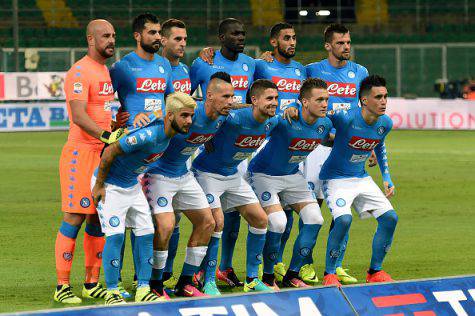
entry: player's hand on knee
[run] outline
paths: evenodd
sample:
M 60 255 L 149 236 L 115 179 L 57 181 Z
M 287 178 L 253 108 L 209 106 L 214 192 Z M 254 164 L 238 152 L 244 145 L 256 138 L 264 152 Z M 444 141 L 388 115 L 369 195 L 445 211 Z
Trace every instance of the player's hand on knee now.
M 93 201 L 95 206 L 97 207 L 99 202 L 105 203 L 105 195 L 106 197 L 105 187 L 97 184 L 95 184 L 92 191 Z
M 387 198 L 390 198 L 395 195 L 395 187 L 392 183 L 385 181 L 382 183 L 384 184 L 385 194 Z
M 297 109 L 293 107 L 289 107 L 285 109 L 283 115 L 284 119 L 287 119 L 290 124 L 292 123 L 291 120 L 298 120 L 298 109 Z
M 136 115 L 133 122 L 134 127 L 139 128 L 137 127 L 142 127 L 146 125 L 151 121 L 149 117 L 146 113 L 140 113 Z
M 202 60 L 211 65 L 213 64 L 214 57 L 215 53 L 213 48 L 211 47 L 205 47 L 199 52 L 199 56 Z
M 266 51 L 264 52 L 263 52 L 259 58 L 260 59 L 261 59 L 265 61 L 270 63 L 271 62 L 274 60 L 273 53 L 270 51 Z
M 377 159 L 376 155 L 374 151 L 372 151 L 370 156 L 368 160 L 368 165 L 369 167 L 373 167 L 377 165 Z

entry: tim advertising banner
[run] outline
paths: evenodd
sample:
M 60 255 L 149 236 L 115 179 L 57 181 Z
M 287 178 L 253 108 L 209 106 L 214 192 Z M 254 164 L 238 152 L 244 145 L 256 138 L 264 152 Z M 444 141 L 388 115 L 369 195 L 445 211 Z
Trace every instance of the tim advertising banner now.
M 0 100 L 10 101 L 23 100 L 65 100 L 64 89 L 64 82 L 65 72 L 34 72 L 30 73 L 26 72 L 13 72 L 11 73 L 0 73 Z

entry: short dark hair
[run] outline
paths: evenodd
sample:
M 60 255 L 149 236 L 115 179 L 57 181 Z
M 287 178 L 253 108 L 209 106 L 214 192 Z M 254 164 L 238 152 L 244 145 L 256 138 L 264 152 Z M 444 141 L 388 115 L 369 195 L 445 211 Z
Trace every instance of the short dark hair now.
M 349 33 L 349 29 L 343 25 L 341 24 L 331 24 L 325 28 L 324 33 L 324 37 L 325 43 L 331 43 L 333 36 L 334 33 L 344 34 Z
M 147 12 L 139 15 L 135 17 L 132 23 L 132 29 L 134 33 L 136 32 L 141 33 L 145 28 L 145 24 L 147 23 L 151 23 L 155 24 L 159 23 L 159 21 L 158 17 L 151 13 Z
M 362 96 L 367 95 L 368 92 L 374 87 L 386 87 L 386 79 L 378 75 L 370 75 L 363 80 L 360 85 L 359 98 L 361 99 Z
M 180 20 L 171 18 L 173 19 L 169 19 L 162 23 L 161 28 L 161 32 L 162 36 L 169 37 L 171 33 L 171 29 L 174 27 L 180 28 L 182 29 L 186 29 L 186 26 L 184 22 Z
M 317 78 L 307 78 L 303 83 L 301 87 L 300 92 L 300 93 L 298 98 L 301 102 L 302 98 L 308 98 L 313 88 L 314 89 L 322 89 L 326 90 L 327 88 L 327 84 L 324 80 Z
M 243 25 L 244 24 L 240 21 L 234 18 L 227 18 L 221 21 L 220 22 L 218 28 L 218 35 L 223 35 L 228 30 L 230 25 L 237 24 Z
M 220 71 L 215 73 L 211 76 L 209 81 L 213 80 L 214 79 L 219 79 L 224 81 L 230 84 L 232 84 L 231 76 L 228 73 Z
M 256 97 L 261 95 L 266 89 L 274 89 L 278 90 L 278 89 L 275 83 L 269 80 L 265 79 L 259 79 L 255 81 L 254 81 L 250 88 L 248 92 L 248 103 L 252 103 L 250 101 L 252 96 Z
M 278 37 L 281 30 L 288 29 L 293 29 L 293 26 L 290 24 L 286 22 L 280 22 L 273 25 L 270 31 L 270 38 L 276 38 Z

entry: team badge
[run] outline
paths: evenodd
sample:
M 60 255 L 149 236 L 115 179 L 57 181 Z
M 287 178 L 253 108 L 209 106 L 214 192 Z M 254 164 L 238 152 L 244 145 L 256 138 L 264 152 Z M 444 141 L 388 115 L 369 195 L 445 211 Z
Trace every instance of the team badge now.
M 308 188 L 313 191 L 315 188 L 315 184 L 312 182 L 308 182 Z
M 112 227 L 116 227 L 119 226 L 120 222 L 120 219 L 116 216 L 114 216 L 109 219 L 109 223 Z
M 258 254 L 256 257 L 256 259 L 260 262 L 262 262 L 262 254 Z
M 161 66 L 158 67 L 159 72 L 163 74 L 165 71 L 163 67 Z
M 183 66 L 182 68 L 184 72 L 188 74 L 188 69 L 187 71 L 186 67 Z
M 321 134 L 325 131 L 325 129 L 324 125 L 320 125 L 319 127 L 318 125 L 317 131 L 320 135 Z
M 73 257 L 73 254 L 70 252 L 64 252 L 63 255 L 63 259 L 66 261 L 71 261 Z
M 347 74 L 349 78 L 355 78 L 356 75 L 355 74 L 353 71 L 349 71 Z
M 306 247 L 302 248 L 300 250 L 300 255 L 304 257 L 308 257 L 308 256 L 311 252 L 310 248 Z
M 137 144 L 137 140 L 135 136 L 131 136 L 126 138 L 126 143 L 131 146 L 135 145 Z
M 267 191 L 265 191 L 261 194 L 261 198 L 263 201 L 267 201 L 270 200 L 271 196 L 271 193 Z
M 208 261 L 207 265 L 210 267 L 215 267 L 217 263 L 217 260 L 211 260 L 209 261 Z
M 80 203 L 81 207 L 86 208 L 90 206 L 90 199 L 86 197 L 83 197 L 80 201 Z
M 111 260 L 110 264 L 114 267 L 117 268 L 119 267 L 119 261 L 118 259 L 115 259 Z
M 384 134 L 385 130 L 385 127 L 384 126 L 380 126 L 379 128 L 378 126 L 377 133 L 380 135 Z
M 219 129 L 223 122 L 220 120 L 219 120 L 216 125 L 216 129 Z
M 336 205 L 339 207 L 344 207 L 346 205 L 346 201 L 342 198 L 338 198 L 336 201 Z
M 266 122 L 265 129 L 267 131 L 269 131 L 271 126 L 271 124 L 269 121 L 267 124 Z
M 211 194 L 206 194 L 206 197 L 209 204 L 210 202 L 210 204 L 214 202 L 214 196 Z
M 300 70 L 296 68 L 295 70 L 295 74 L 298 76 L 302 75 L 301 74 Z
M 277 253 L 275 252 L 271 252 L 273 253 L 268 254 L 268 256 L 267 256 L 269 260 L 274 261 L 276 259 L 277 255 Z
M 96 258 L 101 259 L 102 259 L 102 251 L 100 251 L 96 253 Z
M 82 93 L 83 89 L 83 87 L 82 83 L 78 82 L 77 82 L 73 84 L 73 93 L 78 94 Z
M 249 69 L 248 65 L 245 63 L 243 63 L 242 68 L 242 69 L 247 72 Z
M 157 201 L 157 203 L 160 207 L 164 207 L 168 204 L 168 200 L 164 197 L 159 197 Z

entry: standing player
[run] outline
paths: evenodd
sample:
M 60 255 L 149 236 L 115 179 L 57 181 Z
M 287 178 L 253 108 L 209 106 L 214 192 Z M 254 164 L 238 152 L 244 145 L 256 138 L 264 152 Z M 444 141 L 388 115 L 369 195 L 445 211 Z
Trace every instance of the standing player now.
M 391 245 L 398 218 L 391 204 L 387 198 L 393 196 L 395 188 L 390 177 L 384 142 L 386 136 L 392 128 L 392 121 L 385 113 L 387 101 L 387 92 L 385 79 L 376 75 L 372 75 L 364 79 L 361 83 L 359 95 L 361 106 L 347 110 L 332 111 L 329 116 L 336 130 L 336 134 L 333 148 L 329 157 L 325 162 L 320 173 L 320 178 L 323 182 L 323 190 L 326 202 L 334 220 L 334 227 L 330 232 L 327 247 L 325 275 L 323 281 L 324 285 L 341 285 L 336 274 L 337 261 L 345 243 L 345 238 L 352 222 L 351 205 L 356 210 L 361 218 L 372 216 L 378 220 L 378 226 L 373 239 L 371 261 L 366 280 L 368 283 L 393 281 L 389 275 L 382 270 L 382 262 Z M 385 193 L 384 195 L 365 170 L 365 163 L 374 149 L 382 174 Z
M 277 111 L 278 114 L 284 110 L 291 103 L 297 102 L 301 85 L 306 78 L 306 71 L 304 66 L 292 59 L 295 55 L 297 42 L 295 30 L 292 25 L 284 22 L 276 23 L 271 29 L 270 34 L 270 43 L 273 47 L 272 58 L 270 62 L 260 59 L 256 59 L 256 64 L 255 79 L 267 79 L 272 81 L 277 85 L 279 92 L 279 107 Z M 276 259 L 275 274 L 278 281 L 281 282 L 283 277 L 286 273 L 286 269 L 282 258 L 286 243 L 289 238 L 293 224 L 293 211 L 287 207 L 284 208 L 287 219 L 287 224 L 285 230 L 281 236 L 281 245 Z M 314 277 L 304 280 L 308 282 L 314 281 L 315 274 Z M 307 277 L 306 273 L 302 274 Z
M 206 142 L 210 141 L 226 119 L 233 102 L 233 90 L 230 76 L 222 71 L 213 74 L 207 88 L 207 97 L 205 102 L 200 102 L 195 112 L 192 125 L 187 133 L 175 136 L 170 142 L 169 146 L 161 158 L 150 169 L 144 176 L 144 190 L 157 223 L 154 246 L 154 265 L 151 282 L 151 287 L 161 296 L 165 296 L 163 289 L 163 274 L 169 251 L 169 242 L 175 227 L 175 213 L 183 212 L 193 225 L 193 230 L 188 243 L 187 258 L 191 263 L 185 260 L 184 271 L 176 286 L 175 295 L 182 296 L 204 296 L 201 292 L 193 286 L 192 277 L 195 272 L 192 265 L 200 265 L 205 255 L 211 235 L 214 230 L 214 220 L 206 197 L 202 189 L 187 166 L 187 162 L 197 149 Z M 219 240 L 214 233 L 212 237 L 217 240 L 211 242 L 210 247 L 218 246 Z
M 132 25 L 134 38 L 136 42 L 136 49 L 111 66 L 110 73 L 114 87 L 118 94 L 119 100 L 121 104 L 121 111 L 129 112 L 130 116 L 127 125 L 133 126 L 136 115 L 140 113 L 157 111 L 164 112 L 165 108 L 165 96 L 173 91 L 172 74 L 170 63 L 167 59 L 156 54 L 159 50 L 161 37 L 160 33 L 161 29 L 158 18 L 150 13 L 135 16 Z
M 186 26 L 182 21 L 175 19 L 170 19 L 162 23 L 161 28 L 161 34 L 162 38 L 161 42 L 163 47 L 162 54 L 171 64 L 172 74 L 172 79 L 174 90 L 190 94 L 191 92 L 191 82 L 189 76 L 189 70 L 187 65 L 183 64 L 180 60 L 184 56 L 187 40 Z M 173 265 L 177 250 L 180 234 L 179 225 L 181 213 L 175 213 L 176 217 L 175 224 L 176 225 L 170 238 L 168 245 L 168 254 L 166 263 L 163 274 L 164 286 L 172 290 L 176 286 L 178 279 L 173 276 Z
M 212 74 L 219 71 L 223 71 L 231 75 L 232 82 L 234 90 L 234 103 L 245 103 L 248 90 L 253 80 L 255 68 L 255 60 L 252 58 L 242 53 L 245 45 L 245 32 L 243 23 L 233 18 L 228 18 L 220 22 L 218 30 L 218 35 L 221 45 L 221 49 L 217 51 L 214 57 L 213 64 L 209 64 L 201 58 L 197 58 L 193 63 L 190 70 L 190 74 L 193 92 L 200 86 L 202 91 L 206 91 L 207 84 Z M 221 262 L 217 274 L 219 279 L 227 283 L 231 286 L 242 286 L 243 284 L 237 277 L 232 266 L 233 253 L 239 232 L 241 218 L 239 212 L 226 212 L 224 228 L 222 236 L 222 243 Z M 246 167 L 247 169 L 246 160 L 240 167 L 244 174 Z
M 237 167 L 241 162 L 251 156 L 264 142 L 266 131 L 271 129 L 276 120 L 270 118 L 274 117 L 278 102 L 277 86 L 269 80 L 257 80 L 252 85 L 249 93 L 253 106 L 231 112 L 226 121 L 213 139 L 211 147 L 200 153 L 193 163 L 197 179 L 205 192 L 216 222 L 215 234 L 217 238 L 222 231 L 224 223 L 223 210 L 237 209 L 249 224 L 249 231 L 247 241 L 246 271 L 247 275 L 244 287 L 244 292 L 255 291 L 267 291 L 272 290 L 258 279 L 258 267 L 261 262 L 262 255 L 267 229 L 267 216 L 259 204 L 255 194 L 250 186 L 239 173 Z M 208 267 L 205 274 L 214 276 L 216 267 L 209 264 L 217 261 L 217 244 L 213 254 L 210 247 L 207 255 Z M 214 282 L 208 275 L 208 282 Z
M 269 134 L 269 141 L 265 146 L 251 161 L 249 167 L 249 176 L 250 182 L 264 209 L 268 215 L 269 228 L 264 249 L 264 267 L 263 282 L 269 286 L 276 287 L 274 272 L 274 267 L 280 247 L 281 237 L 286 227 L 286 216 L 280 203 L 288 205 L 299 214 L 302 224 L 293 251 L 292 259 L 288 270 L 283 278 L 282 284 L 286 287 L 308 287 L 299 277 L 299 272 L 310 252 L 314 247 L 323 219 L 319 206 L 299 169 L 299 165 L 316 146 L 328 137 L 332 125 L 329 119 L 325 118 L 327 107 L 328 94 L 326 83 L 320 79 L 311 78 L 304 81 L 300 93 L 300 100 L 302 104 L 298 121 L 291 123 L 279 115 L 278 123 Z
M 100 160 L 100 155 L 105 143 L 111 143 L 117 139 L 119 132 L 110 133 L 111 123 L 111 113 L 110 102 L 114 100 L 114 94 L 109 73 L 105 64 L 108 58 L 114 56 L 115 40 L 115 32 L 113 27 L 107 20 L 92 20 L 87 27 L 87 34 L 88 50 L 87 55 L 74 64 L 66 75 L 65 84 L 66 99 L 69 115 L 71 119 L 68 140 L 62 150 L 60 161 L 60 177 L 62 201 L 63 220 L 57 235 L 55 247 L 57 286 L 54 296 L 54 300 L 61 303 L 76 304 L 81 303 L 81 299 L 72 293 L 70 285 L 70 273 L 76 242 L 76 238 L 83 222 L 86 221 L 84 244 L 86 275 L 82 293 L 83 298 L 101 298 L 105 296 L 105 291 L 98 281 L 104 241 L 95 207 L 91 202 L 90 179 Z
M 103 254 L 104 262 L 104 271 L 107 288 L 106 305 L 124 304 L 125 302 L 118 288 L 121 251 L 124 240 L 125 226 L 132 228 L 135 234 L 133 255 L 136 263 L 138 285 L 135 297 L 135 302 L 156 301 L 161 299 L 150 290 L 149 282 L 152 270 L 154 229 L 148 203 L 140 185 L 137 180 L 137 176 L 147 170 L 148 166 L 162 156 L 172 137 L 178 133 L 187 133 L 191 125 L 196 104 L 190 96 L 177 91 L 166 98 L 166 114 L 164 120 L 157 120 L 148 126 L 138 129 L 105 149 L 99 166 L 91 180 L 94 202 L 97 207 L 103 231 L 106 235 L 106 241 Z
M 351 49 L 351 39 L 349 31 L 346 27 L 340 24 L 332 24 L 327 27 L 324 32 L 325 48 L 328 53 L 328 58 L 316 63 L 312 63 L 306 66 L 308 77 L 321 78 L 327 82 L 330 97 L 328 106 L 329 110 L 338 110 L 342 109 L 347 110 L 351 108 L 358 107 L 358 95 L 361 81 L 368 76 L 368 72 L 366 68 L 349 60 Z M 330 143 L 323 146 L 318 146 L 308 157 L 304 165 L 304 173 L 307 180 L 322 204 L 323 194 L 319 177 L 321 167 L 328 157 L 332 149 Z M 337 275 L 340 281 L 345 284 L 357 283 L 357 279 L 348 274 L 346 269 L 342 269 L 342 263 L 347 242 L 346 241 L 337 264 Z M 308 269 L 302 275 L 315 274 L 311 256 L 308 261 Z

